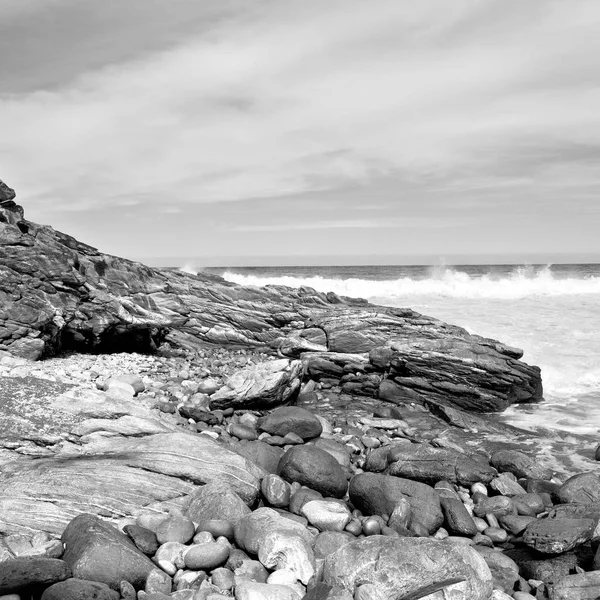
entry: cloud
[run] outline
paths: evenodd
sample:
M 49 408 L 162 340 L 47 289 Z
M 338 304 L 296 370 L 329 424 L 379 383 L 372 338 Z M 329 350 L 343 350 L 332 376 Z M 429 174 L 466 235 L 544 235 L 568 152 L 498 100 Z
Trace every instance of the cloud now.
M 511 203 L 516 192 L 524 203 L 531 201 L 523 193 L 541 184 L 551 197 L 573 190 L 574 175 L 582 182 L 575 192 L 588 199 L 600 183 L 595 154 L 600 144 L 600 88 L 596 82 L 600 58 L 600 6 L 593 0 L 564 1 L 558 0 L 467 0 L 379 1 L 376 6 L 361 0 L 290 0 L 261 2 L 232 4 L 237 9 L 194 31 L 184 30 L 178 43 L 156 49 L 149 41 L 146 53 L 136 39 L 137 56 L 80 72 L 55 86 L 26 93 L 0 95 L 0 160 L 5 178 L 20 191 L 32 208 L 75 211 L 103 207 L 171 205 L 173 214 L 188 205 L 251 202 L 257 199 L 309 198 L 342 190 L 350 211 L 367 196 L 362 191 L 385 184 L 385 206 L 443 208 L 449 203 L 470 202 L 460 194 L 483 194 L 474 204 Z M 380 227 L 402 221 L 425 227 L 430 213 L 406 216 L 404 209 L 391 216 L 397 221 L 344 218 L 315 219 L 314 211 L 286 229 Z M 240 223 L 233 214 L 231 231 L 267 231 L 286 223 Z M 111 45 L 111 32 L 107 29 L 105 43 Z
M 244 224 L 224 226 L 230 231 L 241 232 L 262 232 L 275 231 L 279 232 L 294 231 L 309 231 L 335 229 L 408 229 L 422 227 L 429 229 L 445 228 L 454 226 L 458 224 L 465 225 L 464 219 L 442 219 L 427 217 L 417 218 L 413 217 L 391 218 L 387 217 L 378 219 L 348 219 L 314 222 L 288 222 Z

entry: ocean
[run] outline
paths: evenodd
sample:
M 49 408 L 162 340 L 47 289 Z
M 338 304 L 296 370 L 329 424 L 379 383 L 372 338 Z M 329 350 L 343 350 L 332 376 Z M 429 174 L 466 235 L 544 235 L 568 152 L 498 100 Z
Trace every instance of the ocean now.
M 554 265 L 386 266 L 284 267 L 235 267 L 206 269 L 236 283 L 253 286 L 270 285 L 309 286 L 323 292 L 332 291 L 340 295 L 361 297 L 378 304 L 408 308 L 463 327 L 472 333 L 497 339 L 524 350 L 523 360 L 541 367 L 545 402 L 537 405 L 521 405 L 510 408 L 501 415 L 502 420 L 522 428 L 550 432 L 563 439 L 569 436 L 585 445 L 588 457 L 600 440 L 600 264 Z

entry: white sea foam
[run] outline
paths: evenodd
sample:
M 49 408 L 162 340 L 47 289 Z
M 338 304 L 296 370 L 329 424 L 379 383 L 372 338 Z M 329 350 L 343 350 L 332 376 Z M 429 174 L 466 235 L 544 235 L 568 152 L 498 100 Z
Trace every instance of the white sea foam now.
M 322 292 L 332 291 L 340 295 L 367 298 L 376 298 L 381 302 L 387 298 L 393 303 L 398 297 L 411 296 L 430 296 L 460 298 L 488 298 L 515 299 L 533 296 L 555 296 L 600 294 L 600 277 L 590 276 L 585 278 L 555 277 L 549 267 L 533 273 L 527 269 L 516 269 L 510 276 L 498 277 L 490 275 L 473 276 L 460 271 L 448 268 L 438 268 L 431 271 L 429 278 L 414 278 L 406 277 L 390 280 L 372 280 L 355 278 L 343 279 L 314 276 L 309 277 L 252 275 L 227 270 L 223 275 L 225 279 L 239 284 L 252 286 L 283 285 L 293 287 L 308 286 Z

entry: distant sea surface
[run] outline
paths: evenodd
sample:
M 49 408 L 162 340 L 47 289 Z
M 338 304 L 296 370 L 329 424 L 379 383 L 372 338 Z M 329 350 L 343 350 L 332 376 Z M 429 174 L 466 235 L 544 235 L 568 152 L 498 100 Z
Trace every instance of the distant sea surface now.
M 555 265 L 385 266 L 283 267 L 235 267 L 206 269 L 236 283 L 253 286 L 278 285 L 309 286 L 323 292 L 333 291 L 339 295 L 365 298 L 374 303 L 398 307 L 408 307 L 419 312 L 465 328 L 470 332 L 497 339 L 525 350 L 523 360 L 541 367 L 546 402 L 534 407 L 526 405 L 510 408 L 502 417 L 510 423 L 525 428 L 547 428 L 560 435 L 579 434 L 589 441 L 600 442 L 600 264 Z

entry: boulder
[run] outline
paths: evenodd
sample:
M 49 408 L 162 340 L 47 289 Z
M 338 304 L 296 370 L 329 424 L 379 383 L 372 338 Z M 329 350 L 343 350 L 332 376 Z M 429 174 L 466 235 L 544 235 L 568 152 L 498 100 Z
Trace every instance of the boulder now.
M 464 544 L 457 544 L 425 538 L 393 538 L 381 536 L 374 536 L 350 542 L 325 558 L 323 570 L 323 581 L 329 585 L 341 587 L 352 595 L 358 586 L 368 584 L 376 589 L 380 598 L 396 598 L 411 597 L 418 598 L 441 589 L 445 589 L 445 597 L 449 600 L 488 600 L 492 592 L 492 576 L 486 562 L 475 550 Z
M 295 406 L 285 406 L 276 409 L 259 422 L 259 429 L 273 435 L 281 436 L 282 437 L 289 433 L 295 433 L 304 440 L 318 437 L 322 432 L 322 426 L 320 421 L 314 414 L 303 408 Z
M 196 522 L 211 520 L 223 520 L 233 524 L 242 517 L 252 512 L 244 501 L 225 483 L 215 481 L 209 484 L 202 486 L 197 489 L 190 495 L 189 502 L 185 508 L 186 515 L 192 520 Z
M 347 488 L 347 479 L 338 461 L 325 451 L 313 446 L 305 445 L 290 448 L 280 459 L 278 467 L 278 474 L 284 479 L 290 482 L 297 482 L 321 493 L 326 496 L 340 498 L 345 495 Z
M 73 578 L 52 585 L 46 589 L 42 595 L 41 600 L 119 600 L 121 597 L 120 593 L 111 589 L 105 584 L 93 581 L 88 581 L 83 579 Z
M 434 485 L 437 481 L 444 480 L 465 486 L 478 482 L 489 483 L 496 474 L 496 470 L 479 460 L 475 460 L 467 455 L 456 450 L 445 448 L 435 448 L 427 444 L 411 444 L 401 446 L 394 449 L 390 456 L 391 463 L 386 470 L 388 474 Z
M 551 586 L 549 590 L 549 596 L 550 600 L 582 600 L 595 599 L 600 596 L 600 571 L 591 571 L 591 572 L 569 575 L 560 579 Z
M 284 453 L 283 449 L 267 444 L 262 441 L 257 440 L 241 444 L 237 444 L 232 447 L 233 450 L 268 473 L 275 474 L 280 460 Z
M 429 533 L 435 532 L 442 524 L 444 519 L 438 494 L 432 487 L 422 483 L 388 475 L 369 473 L 363 473 L 354 476 L 350 481 L 349 488 L 349 494 L 352 504 L 366 515 L 391 515 L 398 503 L 400 498 L 405 498 L 409 503 L 411 510 L 411 522 L 423 525 Z
M 271 407 L 290 402 L 296 397 L 300 387 L 300 377 L 302 370 L 302 363 L 297 360 L 280 359 L 261 363 L 239 370 L 225 381 L 225 385 L 211 396 L 210 405 L 211 409 L 242 408 L 262 408 Z
M 538 457 L 531 457 L 517 450 L 509 450 L 505 449 L 494 452 L 490 459 L 491 465 L 497 469 L 500 473 L 509 472 L 519 478 L 550 480 L 553 474 L 552 470 L 541 463 Z
M 591 539 L 595 528 L 595 521 L 590 519 L 553 518 L 555 519 L 538 519 L 527 526 L 523 535 L 523 542 L 538 551 L 548 554 L 562 554 L 587 542 Z
M 74 577 L 106 584 L 113 590 L 119 590 L 121 581 L 126 580 L 138 589 L 143 587 L 148 576 L 155 566 L 143 553 L 138 550 L 128 537 L 94 515 L 83 514 L 73 519 L 63 532 L 62 539 L 65 549 L 63 559 L 71 569 Z
M 588 504 L 600 501 L 600 476 L 593 472 L 587 472 L 574 475 L 568 479 L 556 490 L 555 495 L 559 503 L 577 503 Z
M 9 594 L 32 586 L 52 584 L 67 579 L 72 575 L 70 566 L 63 560 L 51 558 L 30 558 L 13 558 L 0 562 L 0 595 Z

